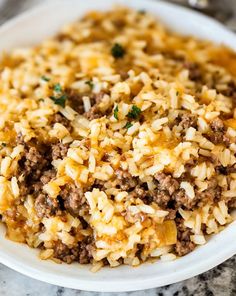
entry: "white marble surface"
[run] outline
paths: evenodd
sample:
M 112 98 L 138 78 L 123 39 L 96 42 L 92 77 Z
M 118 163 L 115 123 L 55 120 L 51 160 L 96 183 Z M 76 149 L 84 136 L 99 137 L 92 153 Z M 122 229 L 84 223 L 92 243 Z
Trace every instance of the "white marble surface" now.
M 143 291 L 123 293 L 116 293 L 117 296 L 165 296 L 236 296 L 236 256 L 217 267 L 203 274 L 188 280 L 161 288 L 152 289 Z M 55 286 L 31 279 L 20 274 L 0 264 L 0 296 L 77 296 L 75 295 L 84 296 L 108 296 L 115 295 L 112 293 L 102 293 L 86 292 L 78 290 L 73 290 Z M 37 4 L 47 1 L 61 1 L 59 0 L 24 0 L 20 8 L 22 11 Z M 230 1 L 234 4 L 236 9 L 236 0 L 225 0 Z M 0 1 L 0 22 L 1 20 L 1 4 L 4 0 Z M 232 21 L 233 25 L 236 27 L 236 21 Z M 12 1 L 10 0 L 5 0 L 6 1 Z

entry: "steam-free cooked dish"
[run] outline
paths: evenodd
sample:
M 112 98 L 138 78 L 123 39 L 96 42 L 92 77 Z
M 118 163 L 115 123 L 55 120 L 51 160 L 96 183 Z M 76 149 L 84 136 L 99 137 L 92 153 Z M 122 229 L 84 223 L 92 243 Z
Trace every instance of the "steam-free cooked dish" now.
M 0 65 L 0 216 L 6 227 L 6 236 L 11 240 L 27 244 L 31 247 L 40 249 L 40 258 L 66 262 L 92 263 L 94 272 L 104 265 L 117 266 L 124 263 L 135 266 L 152 258 L 159 258 L 166 261 L 185 255 L 206 242 L 208 235 L 217 233 L 233 220 L 232 212 L 236 206 L 236 55 L 229 49 L 190 37 L 179 36 L 160 25 L 154 17 L 144 11 L 136 11 L 124 8 L 116 8 L 107 12 L 90 12 L 81 19 L 63 28 L 58 35 L 32 48 L 18 48 L 2 55 Z

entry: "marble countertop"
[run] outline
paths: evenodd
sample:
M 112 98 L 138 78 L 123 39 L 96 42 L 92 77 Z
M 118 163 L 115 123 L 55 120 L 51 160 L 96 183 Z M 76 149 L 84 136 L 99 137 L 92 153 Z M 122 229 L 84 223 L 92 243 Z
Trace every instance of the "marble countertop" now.
M 185 281 L 159 288 L 142 291 L 122 293 L 104 293 L 86 292 L 78 290 L 73 290 L 55 286 L 31 279 L 16 272 L 0 264 L 0 296 L 78 296 L 109 296 L 113 295 L 122 296 L 139 296 L 143 295 L 148 296 L 222 296 L 236 296 L 236 256 L 233 257 L 217 267 L 205 273 Z M 57 0 L 24 0 L 18 9 L 22 11 L 28 8 L 45 1 L 59 1 Z M 7 1 L 14 1 L 19 4 L 18 0 L 0 0 L 0 5 Z M 2 15 L 2 21 L 1 20 L 1 5 L 0 7 L 0 22 L 2 22 L 6 17 Z M 236 29 L 236 19 L 230 22 Z M 230 1 L 234 4 L 236 10 L 236 0 L 225 0 Z M 7 17 L 11 17 L 10 13 Z

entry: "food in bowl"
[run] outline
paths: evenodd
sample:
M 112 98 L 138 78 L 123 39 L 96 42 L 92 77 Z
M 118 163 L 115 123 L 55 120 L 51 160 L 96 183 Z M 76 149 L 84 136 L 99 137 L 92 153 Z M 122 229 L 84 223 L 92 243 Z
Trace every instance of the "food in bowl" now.
M 153 16 L 143 11 L 136 11 L 125 8 L 117 8 L 107 12 L 90 12 L 80 20 L 64 27 L 58 35 L 32 48 L 19 48 L 3 55 L 1 60 L 0 127 L 1 155 L 0 170 L 0 208 L 1 220 L 6 226 L 6 236 L 11 240 L 27 244 L 31 247 L 40 249 L 40 258 L 69 263 L 76 262 L 83 264 L 92 263 L 94 272 L 104 265 L 116 266 L 126 264 L 134 266 L 153 258 L 169 261 L 193 251 L 195 247 L 205 243 L 208 235 L 217 233 L 233 220 L 231 213 L 236 208 L 236 115 L 235 110 L 236 88 L 236 55 L 229 49 L 190 37 L 179 36 L 160 25 Z

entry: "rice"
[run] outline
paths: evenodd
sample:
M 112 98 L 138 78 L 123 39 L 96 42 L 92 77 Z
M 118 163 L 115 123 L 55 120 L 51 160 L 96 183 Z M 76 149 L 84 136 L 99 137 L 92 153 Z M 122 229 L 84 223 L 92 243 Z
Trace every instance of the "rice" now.
M 203 235 L 193 235 L 192 234 L 191 239 L 196 245 L 202 245 L 206 243 L 206 241 Z
M 170 261 L 187 254 L 207 242 L 209 235 L 218 233 L 235 218 L 236 176 L 236 120 L 235 101 L 236 87 L 235 54 L 230 49 L 190 37 L 180 36 L 163 27 L 152 15 L 120 7 L 106 12 L 89 12 L 84 18 L 64 27 L 59 34 L 32 48 L 17 48 L 4 55 L 1 61 L 0 130 L 0 214 L 6 227 L 6 236 L 13 241 L 26 243 L 31 247 L 40 249 L 40 259 L 51 259 L 57 262 L 92 264 L 92 272 L 97 271 L 105 265 L 115 267 L 124 264 L 136 266 L 150 259 Z
M 90 98 L 86 96 L 85 96 L 81 99 L 83 100 L 85 112 L 87 112 L 91 109 L 91 105 Z
M 186 194 L 190 199 L 194 199 L 195 195 L 194 189 L 192 185 L 188 182 L 181 182 L 180 187 L 181 188 L 185 190 Z

